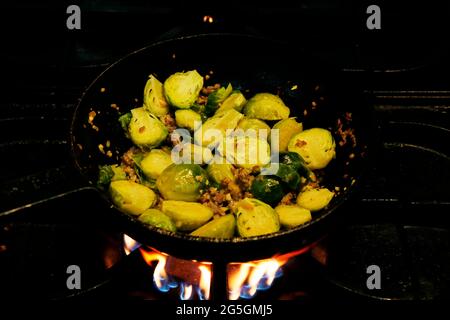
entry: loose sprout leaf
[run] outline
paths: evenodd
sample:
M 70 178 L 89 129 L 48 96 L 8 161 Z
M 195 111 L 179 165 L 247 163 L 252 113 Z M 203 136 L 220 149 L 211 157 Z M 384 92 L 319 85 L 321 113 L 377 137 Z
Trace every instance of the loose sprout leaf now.
M 141 168 L 140 165 L 138 165 L 135 161 L 134 169 L 140 181 L 139 182 L 143 185 L 152 189 L 156 189 L 156 180 L 154 179 L 150 179 L 146 177 Z
M 226 88 L 222 87 L 212 92 L 208 97 L 207 103 L 205 107 L 205 112 L 207 116 L 209 116 L 213 115 L 218 108 L 220 103 L 224 101 L 231 93 L 233 89 L 230 83 L 229 83 Z
M 99 166 L 99 175 L 97 183 L 97 186 L 101 188 L 105 188 L 109 185 L 111 181 L 114 176 L 114 172 L 111 166 L 109 165 L 105 165 L 103 166 Z
M 119 117 L 119 119 L 118 119 L 121 126 L 125 132 L 128 132 L 128 127 L 132 117 L 131 112 L 124 114 Z

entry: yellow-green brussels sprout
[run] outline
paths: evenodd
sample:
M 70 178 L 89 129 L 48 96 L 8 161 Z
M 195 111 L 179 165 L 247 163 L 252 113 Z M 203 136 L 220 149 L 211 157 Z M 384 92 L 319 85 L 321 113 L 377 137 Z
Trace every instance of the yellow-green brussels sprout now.
M 163 90 L 163 86 L 161 82 L 157 78 L 152 75 L 150 75 L 144 89 L 144 108 L 152 114 L 159 116 L 166 115 L 169 111 L 169 106 L 165 98 Z
M 222 163 L 212 163 L 208 165 L 207 170 L 208 175 L 212 178 L 212 180 L 218 184 L 219 184 L 226 178 L 227 178 L 231 181 L 235 181 L 235 178 L 232 171 L 233 166 L 230 164 L 225 162 L 224 158 Z
M 163 198 L 167 200 L 194 201 L 198 200 L 201 194 L 201 191 L 205 189 L 209 184 L 206 171 L 196 164 L 172 164 L 163 171 L 156 181 L 156 185 Z
M 158 118 L 151 114 L 141 107 L 142 108 L 136 108 L 131 110 L 132 117 L 128 128 L 131 140 L 138 146 L 150 148 L 156 147 L 162 143 L 166 138 L 168 134 L 168 130 L 164 125 Z
M 155 226 L 156 227 L 170 231 L 171 231 L 175 232 L 176 230 L 175 224 L 170 217 L 165 214 L 161 211 L 157 209 L 148 209 L 142 213 L 139 217 L 138 220 L 147 225 Z
M 191 235 L 202 237 L 221 238 L 232 238 L 234 234 L 235 230 L 236 222 L 234 215 L 230 214 L 226 215 L 218 218 L 211 221 L 192 232 Z
M 245 237 L 255 236 L 273 233 L 279 231 L 280 227 L 279 219 L 278 215 L 272 207 L 265 203 L 259 200 L 250 198 L 245 198 L 237 203 L 235 214 L 237 217 L 237 228 L 240 236 Z
M 134 215 L 138 215 L 142 213 L 147 209 L 153 206 L 156 201 L 157 197 L 155 193 L 149 188 L 137 183 L 127 180 L 120 180 L 116 181 L 112 181 L 109 189 L 112 200 L 115 205 L 122 211 L 129 214 Z
M 237 91 L 232 93 L 231 94 L 231 95 L 222 102 L 219 108 L 216 112 L 216 114 L 217 114 L 224 111 L 229 109 L 233 109 L 239 112 L 241 112 L 242 109 L 247 101 L 245 97 L 241 92 Z
M 317 211 L 322 209 L 327 206 L 334 196 L 334 193 L 326 188 L 320 188 L 318 189 L 307 189 L 300 192 L 297 198 L 297 204 L 302 207 L 311 211 Z
M 177 107 L 177 108 L 186 109 L 192 106 L 197 99 L 201 90 L 203 86 L 203 77 L 195 70 L 185 72 L 178 72 L 169 76 L 164 83 L 164 90 L 166 98 L 170 105 Z
M 256 166 L 264 166 L 270 162 L 270 146 L 267 141 L 267 140 L 249 136 L 231 136 L 228 137 L 220 143 L 217 149 L 221 156 L 225 158 L 230 163 L 243 168 L 252 168 Z M 234 148 L 232 150 L 228 147 Z
M 257 119 L 244 117 L 244 118 L 240 120 L 236 129 L 241 129 L 245 131 L 250 130 L 254 130 L 256 135 L 256 137 L 267 139 L 270 137 L 270 128 L 264 121 Z M 265 132 L 263 131 L 259 131 L 261 130 L 265 130 Z
M 279 150 L 280 152 L 287 151 L 288 147 L 288 144 L 293 135 L 300 133 L 303 129 L 302 123 L 298 123 L 295 119 L 296 118 L 289 118 L 280 121 L 275 124 L 272 129 L 278 129 L 279 139 Z
M 152 149 L 149 153 L 145 155 L 140 164 L 140 166 L 145 176 L 151 179 L 157 179 L 164 170 L 173 163 L 171 156 L 162 150 L 158 149 Z
M 313 169 L 320 169 L 325 168 L 328 164 L 335 156 L 335 142 L 330 131 L 320 128 L 314 128 L 305 130 L 293 136 L 289 142 L 288 146 L 288 150 L 292 152 L 297 152 L 304 160 L 308 168 Z
M 213 158 L 213 155 L 210 149 L 194 144 L 188 143 L 183 144 L 179 144 L 180 149 L 177 155 L 179 155 L 173 160 L 177 163 L 200 164 L 206 164 L 210 163 Z M 174 148 L 172 152 L 176 151 Z
M 279 120 L 289 118 L 290 110 L 278 96 L 268 93 L 258 93 L 249 100 L 246 104 L 244 108 L 244 113 L 247 117 L 251 118 L 255 118 L 265 120 Z
M 212 209 L 201 204 L 196 202 L 191 202 L 179 201 L 167 200 L 162 202 L 161 210 L 173 220 L 177 229 L 183 231 L 191 231 L 196 229 L 200 227 L 210 220 L 213 216 L 213 212 Z
M 192 110 L 188 109 L 181 109 L 183 110 L 179 110 L 175 111 L 175 115 L 176 123 L 178 127 L 186 128 L 192 131 L 196 130 L 196 123 L 201 124 L 201 115 L 196 112 Z
M 205 147 L 211 144 L 216 144 L 220 142 L 226 135 L 227 129 L 235 129 L 239 121 L 243 116 L 242 114 L 233 109 L 229 109 L 208 119 L 205 123 L 195 131 L 194 136 L 196 143 L 201 145 Z M 220 136 L 216 136 L 212 130 L 217 130 L 217 132 Z
M 308 209 L 295 205 L 278 205 L 275 209 L 279 216 L 280 223 L 283 227 L 288 228 L 293 228 L 299 225 L 306 223 L 312 219 L 311 213 Z

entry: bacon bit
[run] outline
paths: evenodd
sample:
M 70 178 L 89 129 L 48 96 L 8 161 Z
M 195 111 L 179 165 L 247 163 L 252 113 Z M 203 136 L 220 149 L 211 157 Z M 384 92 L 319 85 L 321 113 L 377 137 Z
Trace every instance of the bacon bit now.
M 106 152 L 106 156 L 108 157 L 112 157 L 113 154 L 112 154 L 111 150 L 109 150 Z
M 100 92 L 102 93 L 106 92 L 106 88 L 102 87 L 101 89 L 100 87 Z
M 289 192 L 281 199 L 280 204 L 285 205 L 292 205 L 294 203 L 295 195 L 293 192 Z
M 206 75 L 205 76 L 205 80 L 209 80 L 210 79 L 210 75 L 208 74 Z
M 81 144 L 77 144 L 77 147 L 81 150 L 83 150 L 83 146 Z
M 308 144 L 306 143 L 308 142 L 301 140 L 297 140 L 295 144 L 295 146 L 300 148 Z
M 138 129 L 139 133 L 143 133 L 145 131 L 146 127 L 144 126 L 143 126 Z
M 298 89 L 298 85 L 293 85 L 290 90 L 293 91 L 293 90 L 297 90 Z
M 305 117 L 306 116 L 307 116 L 308 113 L 306 109 L 305 109 L 303 113 Z
M 169 133 L 171 133 L 177 128 L 176 123 L 176 121 L 170 113 L 161 117 L 160 119 L 166 127 L 168 129 Z
M 352 179 L 351 184 L 352 185 L 357 181 L 354 179 Z
M 199 175 L 200 176 L 195 176 L 195 179 L 200 182 L 204 181 L 203 180 L 203 177 Z
M 3 244 L 1 245 L 0 246 L 0 252 L 3 252 L 7 250 L 7 246 Z
M 104 154 L 105 154 L 104 148 L 103 144 L 99 144 L 98 147 L 99 151 Z
M 340 187 L 337 186 L 333 189 L 338 192 L 340 191 Z
M 356 138 L 354 134 L 354 132 L 352 128 L 343 129 L 344 125 L 341 119 L 339 118 L 338 117 L 337 124 L 337 128 L 336 132 L 340 137 L 343 140 L 339 141 L 339 146 L 343 146 L 348 142 L 348 138 L 352 141 L 352 145 L 354 148 L 357 144 Z M 351 120 L 351 113 L 346 113 L 345 119 L 348 121 Z
M 119 111 L 119 108 L 117 104 L 114 103 L 110 105 L 111 107 L 112 108 L 118 111 Z
M 318 86 L 317 84 L 314 89 L 316 91 L 318 91 L 320 88 L 319 84 Z
M 216 83 L 216 84 L 202 88 L 201 93 L 205 95 L 208 95 L 213 92 L 220 88 L 222 86 L 218 83 Z
M 355 158 L 355 154 L 353 153 L 352 152 L 349 156 L 349 159 L 354 159 Z
M 317 103 L 314 101 L 311 102 L 312 108 L 313 109 L 315 109 L 317 107 Z
M 95 111 L 90 111 L 88 115 L 88 123 L 92 125 L 95 118 L 97 114 Z
M 176 54 L 174 52 L 172 55 L 172 59 L 175 59 L 176 58 Z
M 197 98 L 197 103 L 201 105 L 205 105 L 207 102 L 208 97 L 203 95 L 199 95 L 198 100 Z

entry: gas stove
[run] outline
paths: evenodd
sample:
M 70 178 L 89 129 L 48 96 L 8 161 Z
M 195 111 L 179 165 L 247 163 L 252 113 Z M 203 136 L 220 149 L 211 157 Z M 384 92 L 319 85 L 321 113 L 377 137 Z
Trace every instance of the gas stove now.
M 353 6 L 345 2 L 338 5 L 325 1 L 313 5 L 306 3 L 289 8 L 264 8 L 240 7 L 238 11 L 209 8 L 157 8 L 133 2 L 124 6 L 112 1 L 107 5 L 80 3 L 84 21 L 79 31 L 65 29 L 65 9 L 60 5 L 35 7 L 31 4 L 9 5 L 10 16 L 1 22 L 16 27 L 16 34 L 5 37 L 8 44 L 2 54 L 4 76 L 9 81 L 0 102 L 0 148 L 5 169 L 0 172 L 0 208 L 14 209 L 0 215 L 0 295 L 5 298 L 40 297 L 45 299 L 76 300 L 115 298 L 130 300 L 235 299 L 260 301 L 293 300 L 299 303 L 353 301 L 358 302 L 396 300 L 417 301 L 450 299 L 450 227 L 447 216 L 450 208 L 450 150 L 447 142 L 450 137 L 450 95 L 448 45 L 444 43 L 443 11 L 424 10 L 426 28 L 416 27 L 419 33 L 411 34 L 391 21 L 403 15 L 398 10 L 387 11 L 385 29 L 373 35 L 359 25 L 361 5 Z M 372 100 L 376 139 L 371 149 L 370 165 L 362 182 L 361 191 L 343 208 L 339 224 L 322 239 L 311 247 L 301 248 L 287 257 L 277 256 L 235 265 L 208 261 L 192 262 L 168 256 L 154 248 L 140 247 L 117 226 L 107 222 L 110 208 L 98 199 L 96 191 L 82 188 L 72 191 L 72 182 L 54 184 L 68 179 L 64 172 L 72 165 L 69 150 L 68 134 L 72 112 L 85 87 L 105 68 L 121 56 L 155 41 L 187 34 L 221 31 L 248 33 L 279 38 L 297 45 L 300 41 L 316 55 L 327 59 L 340 68 L 347 78 L 359 83 Z M 78 266 L 82 274 L 79 288 L 70 286 L 70 266 Z M 19 27 L 13 20 L 18 12 L 26 23 Z M 373 273 L 379 272 L 381 278 L 370 285 Z M 410 7 L 411 21 L 420 10 Z M 315 20 L 314 28 L 302 28 Z M 31 27 L 37 18 L 38 26 L 35 30 Z M 20 35 L 28 35 L 24 43 Z

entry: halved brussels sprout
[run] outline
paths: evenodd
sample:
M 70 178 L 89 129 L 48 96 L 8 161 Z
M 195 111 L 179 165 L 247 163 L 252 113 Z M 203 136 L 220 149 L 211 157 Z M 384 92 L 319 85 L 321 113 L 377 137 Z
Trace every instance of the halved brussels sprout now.
M 209 222 L 192 232 L 191 235 L 196 236 L 202 237 L 221 238 L 232 238 L 235 232 L 236 220 L 233 214 L 227 214 L 227 215 L 220 217 Z
M 244 113 L 247 117 L 251 118 L 255 118 L 263 120 L 279 120 L 289 118 L 290 110 L 278 96 L 268 93 L 258 93 L 249 100 L 246 104 L 244 108 Z
M 237 224 L 237 228 L 240 236 L 245 237 L 249 237 L 273 233 L 279 231 L 280 227 L 279 219 L 278 215 L 272 207 L 265 203 L 256 199 L 249 198 L 245 198 L 238 202 L 236 208 Z
M 306 189 L 300 192 L 297 198 L 297 204 L 302 207 L 311 211 L 317 211 L 322 209 L 327 206 L 334 196 L 334 193 L 326 188 L 320 188 L 318 189 Z
M 196 101 L 203 86 L 203 77 L 195 70 L 185 72 L 178 72 L 170 76 L 166 80 L 163 85 L 166 98 L 170 105 L 177 107 L 177 108 L 186 109 L 192 106 Z
M 288 151 L 296 152 L 305 160 L 307 167 L 313 170 L 325 168 L 328 164 L 335 156 L 335 142 L 330 131 L 320 128 L 312 128 L 299 133 L 292 137 L 288 145 Z
M 230 136 L 223 140 L 219 145 L 217 149 L 221 156 L 225 158 L 228 162 L 242 168 L 262 167 L 270 162 L 270 146 L 267 141 L 267 140 L 249 136 Z
M 235 129 L 239 121 L 243 116 L 242 114 L 233 109 L 229 109 L 219 114 L 217 114 L 210 118 L 200 127 L 195 131 L 194 136 L 196 143 L 205 147 L 209 145 L 217 144 L 225 137 L 227 133 L 227 129 Z M 215 135 L 213 130 L 217 130 L 216 134 L 220 134 L 220 136 Z
M 270 128 L 264 121 L 257 119 L 243 117 L 238 124 L 236 129 L 241 129 L 245 131 L 250 130 L 254 130 L 257 138 L 262 138 L 266 139 L 270 138 Z M 259 131 L 261 130 L 266 130 L 264 131 Z
M 227 178 L 231 181 L 235 181 L 235 178 L 232 171 L 233 166 L 230 164 L 225 162 L 224 158 L 222 163 L 213 163 L 209 164 L 207 168 L 207 172 L 208 174 L 215 183 L 219 184 L 226 178 Z
M 256 199 L 263 200 L 267 203 L 271 205 L 275 205 L 282 199 L 283 195 L 283 189 L 278 180 L 272 177 L 263 175 L 259 175 L 259 176 L 255 178 L 253 182 L 251 187 L 251 191 L 253 195 Z
M 208 178 L 205 170 L 196 164 L 172 164 L 163 171 L 156 181 L 156 185 L 163 198 L 167 200 L 196 201 L 200 197 L 201 193 L 209 184 Z
M 165 98 L 163 90 L 163 86 L 161 82 L 154 76 L 150 75 L 144 89 L 144 108 L 149 112 L 157 116 L 163 116 L 169 112 L 169 106 Z
M 244 95 L 239 91 L 234 91 L 236 92 L 232 92 L 230 96 L 223 101 L 216 113 L 217 114 L 224 111 L 229 109 L 233 109 L 239 112 L 241 112 L 242 108 L 243 108 L 247 101 Z
M 201 115 L 196 112 L 192 110 L 188 109 L 181 109 L 183 110 L 179 110 L 175 111 L 175 115 L 176 123 L 178 127 L 186 128 L 192 131 L 196 130 L 196 123 L 201 124 Z
M 181 163 L 192 164 L 192 163 L 201 165 L 210 163 L 213 159 L 213 155 L 210 149 L 194 144 L 189 143 L 185 143 L 179 145 L 181 149 L 179 150 L 178 155 L 179 161 L 174 159 L 176 163 Z M 172 152 L 176 152 L 173 149 Z
M 293 135 L 294 135 L 302 131 L 303 129 L 302 123 L 298 123 L 295 119 L 296 118 L 290 118 L 279 121 L 275 124 L 272 129 L 278 129 L 279 131 L 279 150 L 280 152 L 285 151 L 287 151 L 288 144 Z
M 140 108 L 136 108 L 131 110 L 132 117 L 128 128 L 131 140 L 138 146 L 143 147 L 152 148 L 156 147 L 162 143 L 166 138 L 168 134 L 168 130 L 160 120 L 148 112 L 142 107 Z
M 134 215 L 138 215 L 142 213 L 147 209 L 151 207 L 155 204 L 157 197 L 155 193 L 149 188 L 137 183 L 127 180 L 120 180 L 111 182 L 109 189 L 113 203 L 122 211 L 129 214 Z
M 145 176 L 151 179 L 157 179 L 164 170 L 173 163 L 171 156 L 162 150 L 158 149 L 152 149 L 149 153 L 145 155 L 140 164 L 140 166 Z
M 231 85 L 229 83 L 227 87 L 222 87 L 212 92 L 208 97 L 207 103 L 205 107 L 205 112 L 207 116 L 210 116 L 214 114 L 218 108 L 220 104 L 221 103 L 230 95 L 233 89 Z
M 171 218 L 158 209 L 148 209 L 142 213 L 139 217 L 138 220 L 147 225 L 155 226 L 156 227 L 170 231 L 175 232 L 176 228 L 174 223 Z
M 305 223 L 312 219 L 311 212 L 307 209 L 300 207 L 296 205 L 278 205 L 275 209 L 279 216 L 280 223 L 283 227 L 288 228 L 293 228 Z
M 199 203 L 193 202 L 167 200 L 162 202 L 161 210 L 173 220 L 177 229 L 183 231 L 191 231 L 196 229 L 200 227 L 210 220 L 213 216 L 213 212 L 211 208 L 205 206 Z

